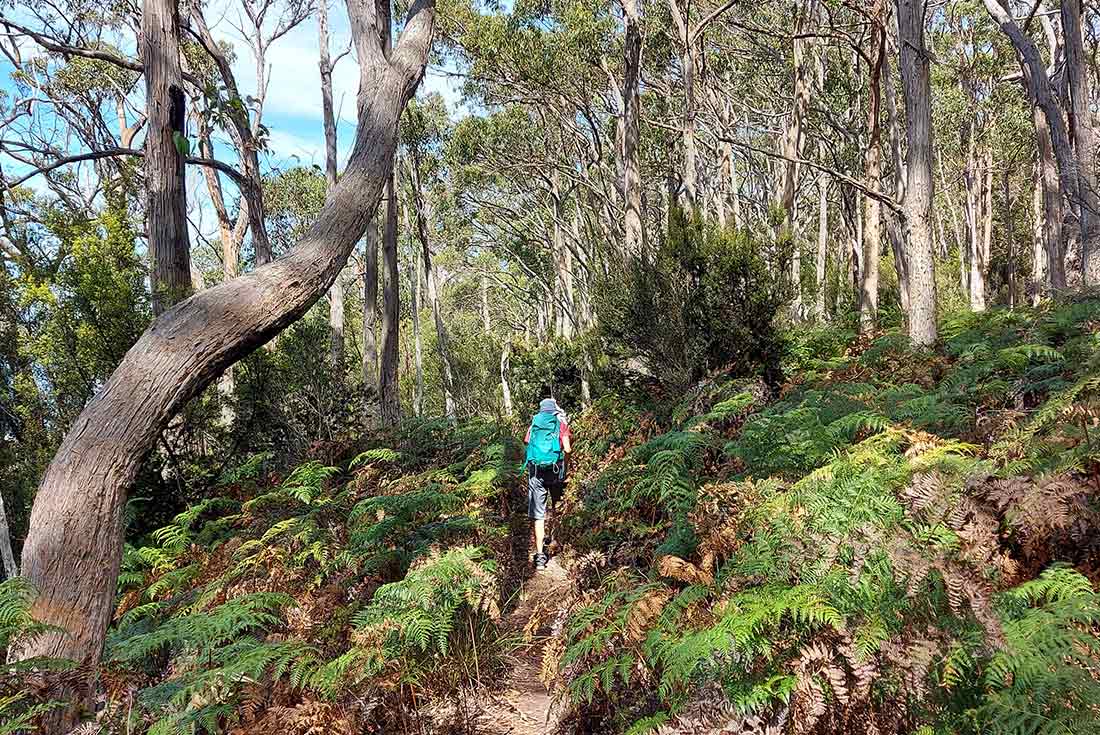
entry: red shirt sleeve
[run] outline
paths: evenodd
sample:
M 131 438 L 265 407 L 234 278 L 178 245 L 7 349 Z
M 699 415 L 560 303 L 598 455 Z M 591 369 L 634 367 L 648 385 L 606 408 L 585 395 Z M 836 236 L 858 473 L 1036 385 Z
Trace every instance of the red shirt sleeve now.
M 564 421 L 560 421 L 559 433 L 559 437 L 561 441 L 568 439 L 571 441 L 571 430 L 568 424 Z
M 530 427 L 529 427 L 525 436 L 525 441 L 524 439 L 525 444 L 530 442 Z

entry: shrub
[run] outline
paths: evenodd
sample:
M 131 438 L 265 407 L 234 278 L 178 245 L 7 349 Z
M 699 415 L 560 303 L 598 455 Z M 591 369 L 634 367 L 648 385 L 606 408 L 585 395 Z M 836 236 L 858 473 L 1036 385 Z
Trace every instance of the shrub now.
M 781 248 L 762 241 L 746 231 L 722 230 L 676 208 L 671 211 L 668 236 L 651 259 L 645 254 L 626 263 L 621 275 L 612 275 L 602 289 L 603 297 L 597 304 L 605 337 L 622 355 L 640 360 L 643 366 L 670 389 L 683 389 L 715 369 L 727 368 L 736 375 L 762 375 L 771 383 L 778 379 L 785 344 L 776 326 L 776 317 L 791 288 L 784 275 L 786 258 Z

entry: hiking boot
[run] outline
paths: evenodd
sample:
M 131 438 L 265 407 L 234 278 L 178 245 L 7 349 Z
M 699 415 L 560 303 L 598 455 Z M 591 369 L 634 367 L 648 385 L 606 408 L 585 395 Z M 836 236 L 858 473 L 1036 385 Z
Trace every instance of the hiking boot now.
M 543 553 L 540 552 L 536 553 L 534 558 L 535 564 L 537 570 L 545 570 L 547 563 L 547 556 Z

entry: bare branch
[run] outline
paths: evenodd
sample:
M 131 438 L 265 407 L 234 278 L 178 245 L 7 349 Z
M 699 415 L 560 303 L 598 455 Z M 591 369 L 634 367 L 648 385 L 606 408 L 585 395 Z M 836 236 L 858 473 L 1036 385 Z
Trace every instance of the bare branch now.
M 123 148 L 114 148 L 61 157 L 24 175 L 13 182 L 3 184 L 3 190 L 8 191 L 39 175 L 44 174 L 69 164 L 120 156 L 134 156 L 143 157 L 145 152 L 139 149 Z M 240 186 L 244 186 L 244 177 L 228 163 L 208 158 L 188 157 L 184 160 L 190 164 L 209 167 L 224 173 Z
M 888 194 L 869 188 L 861 182 L 836 170 L 806 159 L 788 157 L 778 153 L 754 147 L 734 138 L 715 136 L 717 140 L 729 143 L 737 148 L 756 153 L 772 158 L 802 165 L 828 175 L 841 182 L 880 202 L 885 205 L 900 218 L 904 219 L 904 213 L 900 203 Z

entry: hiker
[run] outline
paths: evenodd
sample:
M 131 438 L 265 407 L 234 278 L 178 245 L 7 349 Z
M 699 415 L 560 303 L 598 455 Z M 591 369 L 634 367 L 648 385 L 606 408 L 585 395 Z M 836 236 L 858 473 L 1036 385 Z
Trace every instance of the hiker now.
M 535 538 L 535 551 L 534 560 L 537 570 L 546 569 L 547 557 L 544 547 L 546 517 L 549 506 L 558 502 L 562 499 L 566 470 L 566 460 L 571 450 L 571 434 L 567 417 L 552 397 L 540 401 L 539 410 L 532 419 L 525 441 L 527 445 L 525 462 L 528 473 L 528 515 L 533 522 Z

